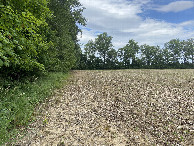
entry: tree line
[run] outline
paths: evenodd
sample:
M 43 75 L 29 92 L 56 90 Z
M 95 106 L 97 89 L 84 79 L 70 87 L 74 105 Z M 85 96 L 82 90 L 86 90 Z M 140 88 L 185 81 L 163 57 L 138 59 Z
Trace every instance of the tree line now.
M 81 51 L 77 38 L 77 34 L 81 32 L 77 24 L 85 26 L 86 24 L 86 19 L 82 15 L 84 8 L 78 0 L 1 0 L 0 3 L 0 75 L 13 78 L 21 78 L 22 75 L 34 74 L 38 72 L 56 71 L 60 71 L 64 72 L 74 67 L 79 62 L 79 58 Z
M 0 76 L 16 79 L 20 78 L 25 75 L 32 75 L 38 73 L 54 71 L 59 72 L 65 72 L 71 69 L 117 69 L 140 68 L 193 68 L 194 60 L 194 40 L 190 39 L 183 41 L 178 39 L 174 39 L 165 44 L 163 50 L 158 46 L 143 45 L 139 46 L 134 40 L 130 40 L 124 47 L 117 50 L 114 49 L 112 43 L 112 37 L 105 33 L 98 35 L 95 41 L 91 40 L 86 44 L 83 53 L 80 47 L 79 41 L 77 37 L 78 33 L 81 33 L 81 29 L 77 26 L 86 26 L 86 20 L 82 15 L 84 8 L 78 0 L 1 0 L 0 3 Z
M 160 48 L 159 46 L 151 46 L 146 44 L 142 45 L 138 45 L 138 42 L 132 39 L 123 47 L 118 49 L 117 51 L 113 48 L 112 37 L 105 32 L 102 34 L 98 35 L 95 40 L 89 40 L 87 44 L 84 46 L 84 50 L 81 56 L 80 64 L 79 65 L 79 69 L 119 69 L 142 68 L 153 68 L 157 69 L 172 68 L 194 68 L 194 40 L 193 38 L 186 40 L 173 39 L 168 42 L 164 44 L 164 48 Z

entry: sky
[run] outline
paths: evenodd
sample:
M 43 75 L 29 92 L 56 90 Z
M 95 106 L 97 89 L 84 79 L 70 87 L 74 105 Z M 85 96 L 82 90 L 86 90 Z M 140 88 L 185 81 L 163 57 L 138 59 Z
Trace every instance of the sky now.
M 185 40 L 190 38 L 194 38 L 194 0 L 79 0 L 82 5 L 86 8 L 83 13 L 83 15 L 86 19 L 87 23 L 86 27 L 80 27 L 82 30 L 82 35 L 78 36 L 82 49 L 89 40 L 94 40 L 100 33 L 106 32 L 113 37 L 112 43 L 113 43 L 115 49 L 123 47 L 127 44 L 130 39 L 132 39 L 139 43 L 139 45 L 147 44 L 150 45 L 158 45 L 162 47 L 165 43 L 173 39 L 180 38 L 178 39 Z

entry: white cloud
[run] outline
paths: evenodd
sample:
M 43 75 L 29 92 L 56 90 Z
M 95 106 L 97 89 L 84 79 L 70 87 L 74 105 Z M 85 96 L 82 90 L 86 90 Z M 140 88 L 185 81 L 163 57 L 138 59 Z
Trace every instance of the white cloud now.
M 167 5 L 160 6 L 157 8 L 155 8 L 153 9 L 159 11 L 164 12 L 178 12 L 186 10 L 194 7 L 194 2 L 192 1 L 174 1 L 176 2 L 172 2 Z
M 87 19 L 88 17 L 88 27 L 92 27 L 94 29 L 118 29 L 122 28 L 127 27 L 130 25 L 135 25 L 139 22 L 141 18 L 138 16 L 137 15 L 138 13 L 142 13 L 141 7 L 138 5 L 134 3 L 126 1 L 127 0 L 105 0 L 107 1 L 101 0 L 81 0 L 79 1 L 83 4 L 86 9 L 84 12 L 84 15 Z M 133 20 L 134 21 L 129 21 L 129 20 Z M 125 21 L 125 22 L 122 21 L 126 20 Z
M 190 21 L 178 24 L 168 23 L 163 21 L 155 20 L 150 18 L 145 20 L 138 14 L 143 14 L 143 7 L 147 4 L 153 0 L 130 0 L 132 1 L 124 0 L 79 0 L 86 8 L 83 14 L 88 20 L 87 24 L 87 28 L 89 28 L 92 30 L 83 29 L 82 39 L 80 37 L 80 43 L 86 44 L 90 38 L 94 40 L 98 32 L 106 32 L 113 37 L 113 44 L 116 49 L 125 46 L 129 39 L 133 39 L 141 44 L 158 45 L 162 46 L 163 44 L 171 39 L 177 38 L 184 39 L 190 38 L 194 36 L 194 22 Z M 187 30 L 188 26 L 192 29 Z
M 192 21 L 188 21 L 180 23 L 180 26 L 190 27 L 194 28 L 194 20 L 190 20 Z
M 82 34 L 80 34 L 79 33 L 78 38 L 80 41 L 80 45 L 83 50 L 85 44 L 90 40 L 95 40 L 95 36 L 96 38 L 97 34 L 94 34 L 96 33 L 92 30 L 82 29 Z
M 129 32 L 130 32 L 133 34 L 133 38 L 142 44 L 147 43 L 145 44 L 156 45 L 162 45 L 166 42 L 172 39 L 177 38 L 183 39 L 192 38 L 190 37 L 194 36 L 194 30 L 189 29 L 189 30 L 184 29 L 184 27 L 190 25 L 190 27 L 194 28 L 194 23 L 190 21 L 178 24 L 166 23 L 168 22 L 154 20 L 152 19 L 147 19 L 143 21 L 139 27 L 135 28 L 131 28 L 127 30 L 124 31 Z

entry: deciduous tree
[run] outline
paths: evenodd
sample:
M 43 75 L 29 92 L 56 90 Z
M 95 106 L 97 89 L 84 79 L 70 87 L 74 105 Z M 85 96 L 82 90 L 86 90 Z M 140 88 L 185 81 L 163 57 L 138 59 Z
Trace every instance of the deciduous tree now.
M 123 63 L 125 68 L 131 68 L 129 67 L 133 65 L 134 64 L 135 64 L 136 59 L 136 55 L 137 55 L 139 50 L 139 46 L 138 43 L 133 40 L 129 40 L 129 41 L 126 46 L 123 46 L 125 47 L 119 49 L 118 51 L 118 55 Z
M 96 39 L 95 40 L 95 45 L 94 43 L 95 48 L 97 51 L 101 59 L 103 60 L 104 68 L 106 67 L 106 61 L 108 56 L 108 52 L 112 49 L 113 45 L 112 44 L 112 38 L 111 36 L 107 36 L 109 35 L 105 32 L 102 34 L 98 35 Z

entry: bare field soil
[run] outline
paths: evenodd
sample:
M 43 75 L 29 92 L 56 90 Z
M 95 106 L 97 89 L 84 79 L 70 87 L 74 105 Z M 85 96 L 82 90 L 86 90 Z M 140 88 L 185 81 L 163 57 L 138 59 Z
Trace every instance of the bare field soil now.
M 37 119 L 28 129 L 28 134 L 16 144 L 23 145 L 82 145 L 113 145 L 117 146 L 122 145 L 181 145 L 193 145 L 194 143 L 193 136 L 194 138 L 194 70 L 115 70 L 110 71 L 74 71 L 68 85 L 61 89 L 56 91 L 55 95 L 46 103 L 41 105 L 36 111 Z

